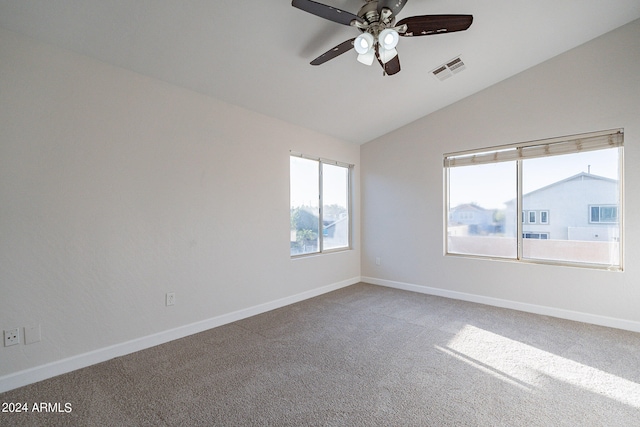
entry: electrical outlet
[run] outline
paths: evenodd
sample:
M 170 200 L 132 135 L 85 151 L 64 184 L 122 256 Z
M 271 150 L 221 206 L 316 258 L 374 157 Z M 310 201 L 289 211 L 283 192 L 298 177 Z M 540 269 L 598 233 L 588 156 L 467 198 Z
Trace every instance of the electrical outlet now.
M 173 292 L 171 292 L 166 294 L 166 306 L 173 306 L 175 303 L 175 293 Z
M 12 328 L 14 329 L 4 330 L 4 346 L 6 347 L 14 345 L 21 343 L 20 342 L 19 328 Z
M 381 266 L 381 259 L 380 257 L 376 257 L 375 260 L 375 264 L 379 266 L 380 264 Z

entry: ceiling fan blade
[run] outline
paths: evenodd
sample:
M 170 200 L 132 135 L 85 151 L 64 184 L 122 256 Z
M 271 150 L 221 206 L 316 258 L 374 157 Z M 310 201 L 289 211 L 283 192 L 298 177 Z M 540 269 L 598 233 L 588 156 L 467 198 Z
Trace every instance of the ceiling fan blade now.
M 383 8 L 387 8 L 391 10 L 394 16 L 398 14 L 406 4 L 407 0 L 378 0 L 378 13 L 382 13 L 381 12 Z
M 396 74 L 401 70 L 400 66 L 399 57 L 397 54 L 391 59 L 385 63 L 383 62 L 379 52 L 378 45 L 376 45 L 376 57 L 378 61 L 383 69 L 385 75 L 392 75 Z
M 400 67 L 399 56 L 397 55 L 384 65 L 384 70 L 387 75 L 392 75 L 396 74 L 400 71 Z
M 336 8 L 309 0 L 292 0 L 292 6 L 325 19 L 345 25 L 350 25 L 353 20 L 360 22 L 363 22 L 359 16 Z
M 355 38 L 353 38 L 342 43 L 338 45 L 326 52 L 321 55 L 315 59 L 309 64 L 314 65 L 320 65 L 352 49 Z
M 401 36 L 408 37 L 430 35 L 466 30 L 471 26 L 473 19 L 473 15 L 425 15 L 410 17 L 403 19 L 396 24 L 397 27 L 407 25 L 407 31 L 399 33 Z

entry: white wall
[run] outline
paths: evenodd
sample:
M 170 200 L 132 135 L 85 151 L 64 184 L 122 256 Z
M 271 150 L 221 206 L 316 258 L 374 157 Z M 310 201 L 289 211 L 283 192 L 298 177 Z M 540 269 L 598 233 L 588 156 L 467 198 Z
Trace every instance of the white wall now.
M 77 55 L 33 42 L 10 32 L 0 30 L 0 329 L 41 324 L 42 342 L 0 348 L 0 391 L 21 384 L 25 377 L 15 378 L 31 368 L 33 380 L 177 336 L 358 281 L 360 273 L 359 226 L 359 147 Z M 291 261 L 289 254 L 289 150 L 355 164 L 354 250 Z M 165 292 L 176 292 L 177 305 L 165 308 Z
M 640 21 L 636 21 L 367 144 L 361 150 L 363 252 L 362 265 L 363 280 L 376 283 L 541 312 L 640 331 L 640 265 L 637 261 L 640 251 L 640 169 L 636 167 L 640 160 Z M 553 266 L 524 264 L 443 256 L 443 153 L 568 135 L 616 128 L 625 128 L 626 221 L 625 225 L 626 269 L 621 273 Z M 457 80 L 473 74 L 473 63 L 465 72 L 442 83 L 454 87 Z M 380 257 L 380 265 L 375 264 L 375 257 Z

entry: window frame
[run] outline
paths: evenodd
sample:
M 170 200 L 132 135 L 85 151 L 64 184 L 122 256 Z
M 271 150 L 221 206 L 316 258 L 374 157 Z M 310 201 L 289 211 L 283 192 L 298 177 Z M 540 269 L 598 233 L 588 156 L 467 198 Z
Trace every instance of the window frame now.
M 617 224 L 619 221 L 619 211 L 618 206 L 610 204 L 599 204 L 595 205 L 588 205 L 589 211 L 588 216 L 590 224 Z M 616 213 L 615 220 L 611 221 L 606 220 L 602 220 L 602 208 L 611 208 L 615 209 Z M 594 207 L 598 209 L 598 221 L 593 221 L 593 211 Z
M 549 210 L 540 210 L 539 213 L 539 224 L 544 225 L 549 225 L 550 221 L 549 220 Z M 544 222 L 543 220 L 543 213 L 545 217 L 545 218 Z
M 523 239 L 533 239 L 548 240 L 551 233 L 547 232 L 529 231 L 523 231 Z M 530 237 L 533 235 L 537 235 L 539 237 Z M 545 236 L 544 238 L 541 236 Z
M 624 141 L 624 131 L 622 128 L 542 140 L 447 153 L 443 154 L 444 203 L 443 240 L 444 256 L 485 259 L 516 262 L 517 263 L 556 265 L 587 268 L 622 272 L 624 268 Z M 605 264 L 576 261 L 530 258 L 523 257 L 524 228 L 529 224 L 535 224 L 529 221 L 529 211 L 523 210 L 523 162 L 529 158 L 578 153 L 582 150 L 589 151 L 603 150 L 609 148 L 618 148 L 618 205 L 608 205 L 617 208 L 617 222 L 591 222 L 591 207 L 606 205 L 589 205 L 589 223 L 600 224 L 618 224 L 618 264 Z M 449 171 L 452 167 L 476 165 L 486 163 L 494 163 L 512 160 L 516 165 L 516 185 L 517 189 L 516 210 L 521 217 L 519 222 L 515 217 L 515 231 L 517 248 L 516 257 L 508 257 L 450 252 L 448 248 Z M 539 224 L 549 225 L 549 210 L 544 210 L 547 214 L 547 222 Z M 549 238 L 548 232 L 534 232 L 539 234 L 546 233 Z
M 324 158 L 310 156 L 300 153 L 290 151 L 289 156 L 290 166 L 292 157 L 302 158 L 308 160 L 318 162 L 318 251 L 296 254 L 292 254 L 290 249 L 290 258 L 293 259 L 330 253 L 352 250 L 352 236 L 353 232 L 352 225 L 352 205 L 353 171 L 354 165 Z M 342 167 L 347 170 L 346 190 L 347 200 L 347 245 L 342 247 L 327 249 L 324 248 L 324 231 L 325 227 L 323 221 L 324 208 L 323 173 L 323 164 Z M 291 217 L 291 167 L 289 173 L 290 190 L 289 201 L 290 219 Z

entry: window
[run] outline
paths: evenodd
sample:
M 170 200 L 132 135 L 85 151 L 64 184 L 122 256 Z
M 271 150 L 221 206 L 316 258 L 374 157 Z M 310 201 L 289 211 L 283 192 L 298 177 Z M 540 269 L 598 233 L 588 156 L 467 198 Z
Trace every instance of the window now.
M 537 222 L 540 224 L 548 224 L 549 212 L 545 210 L 546 211 L 530 211 L 526 212 L 526 218 L 528 219 L 527 223 L 531 224 L 535 224 Z M 525 223 L 525 213 L 523 210 L 522 215 L 522 222 Z
M 622 197 L 623 133 L 621 129 L 472 151 L 444 154 L 445 183 L 445 254 L 507 259 L 530 262 L 585 266 L 615 270 L 622 270 Z M 473 220 L 464 220 L 463 212 L 474 212 Z M 554 211 L 554 220 L 550 221 L 550 211 Z
M 540 211 L 540 224 L 548 224 L 549 222 L 549 212 L 547 211 Z
M 516 168 L 514 163 L 501 162 L 462 167 L 448 168 L 449 191 L 448 196 L 449 205 L 448 214 L 448 253 L 468 254 L 484 256 L 507 257 L 516 257 L 516 233 L 507 233 L 502 228 L 505 223 L 503 216 L 506 212 L 503 207 L 505 200 L 511 200 L 516 198 L 516 187 L 514 183 L 516 176 Z
M 549 234 L 547 233 L 538 233 L 528 232 L 524 232 L 523 234 L 523 238 L 528 239 L 547 239 L 549 238 Z
M 351 166 L 323 159 L 315 159 L 292 154 L 290 158 L 290 222 L 291 226 L 290 249 L 291 256 L 310 254 L 350 248 L 350 176 Z
M 595 223 L 618 223 L 618 209 L 616 205 L 612 206 L 590 206 L 590 222 Z

